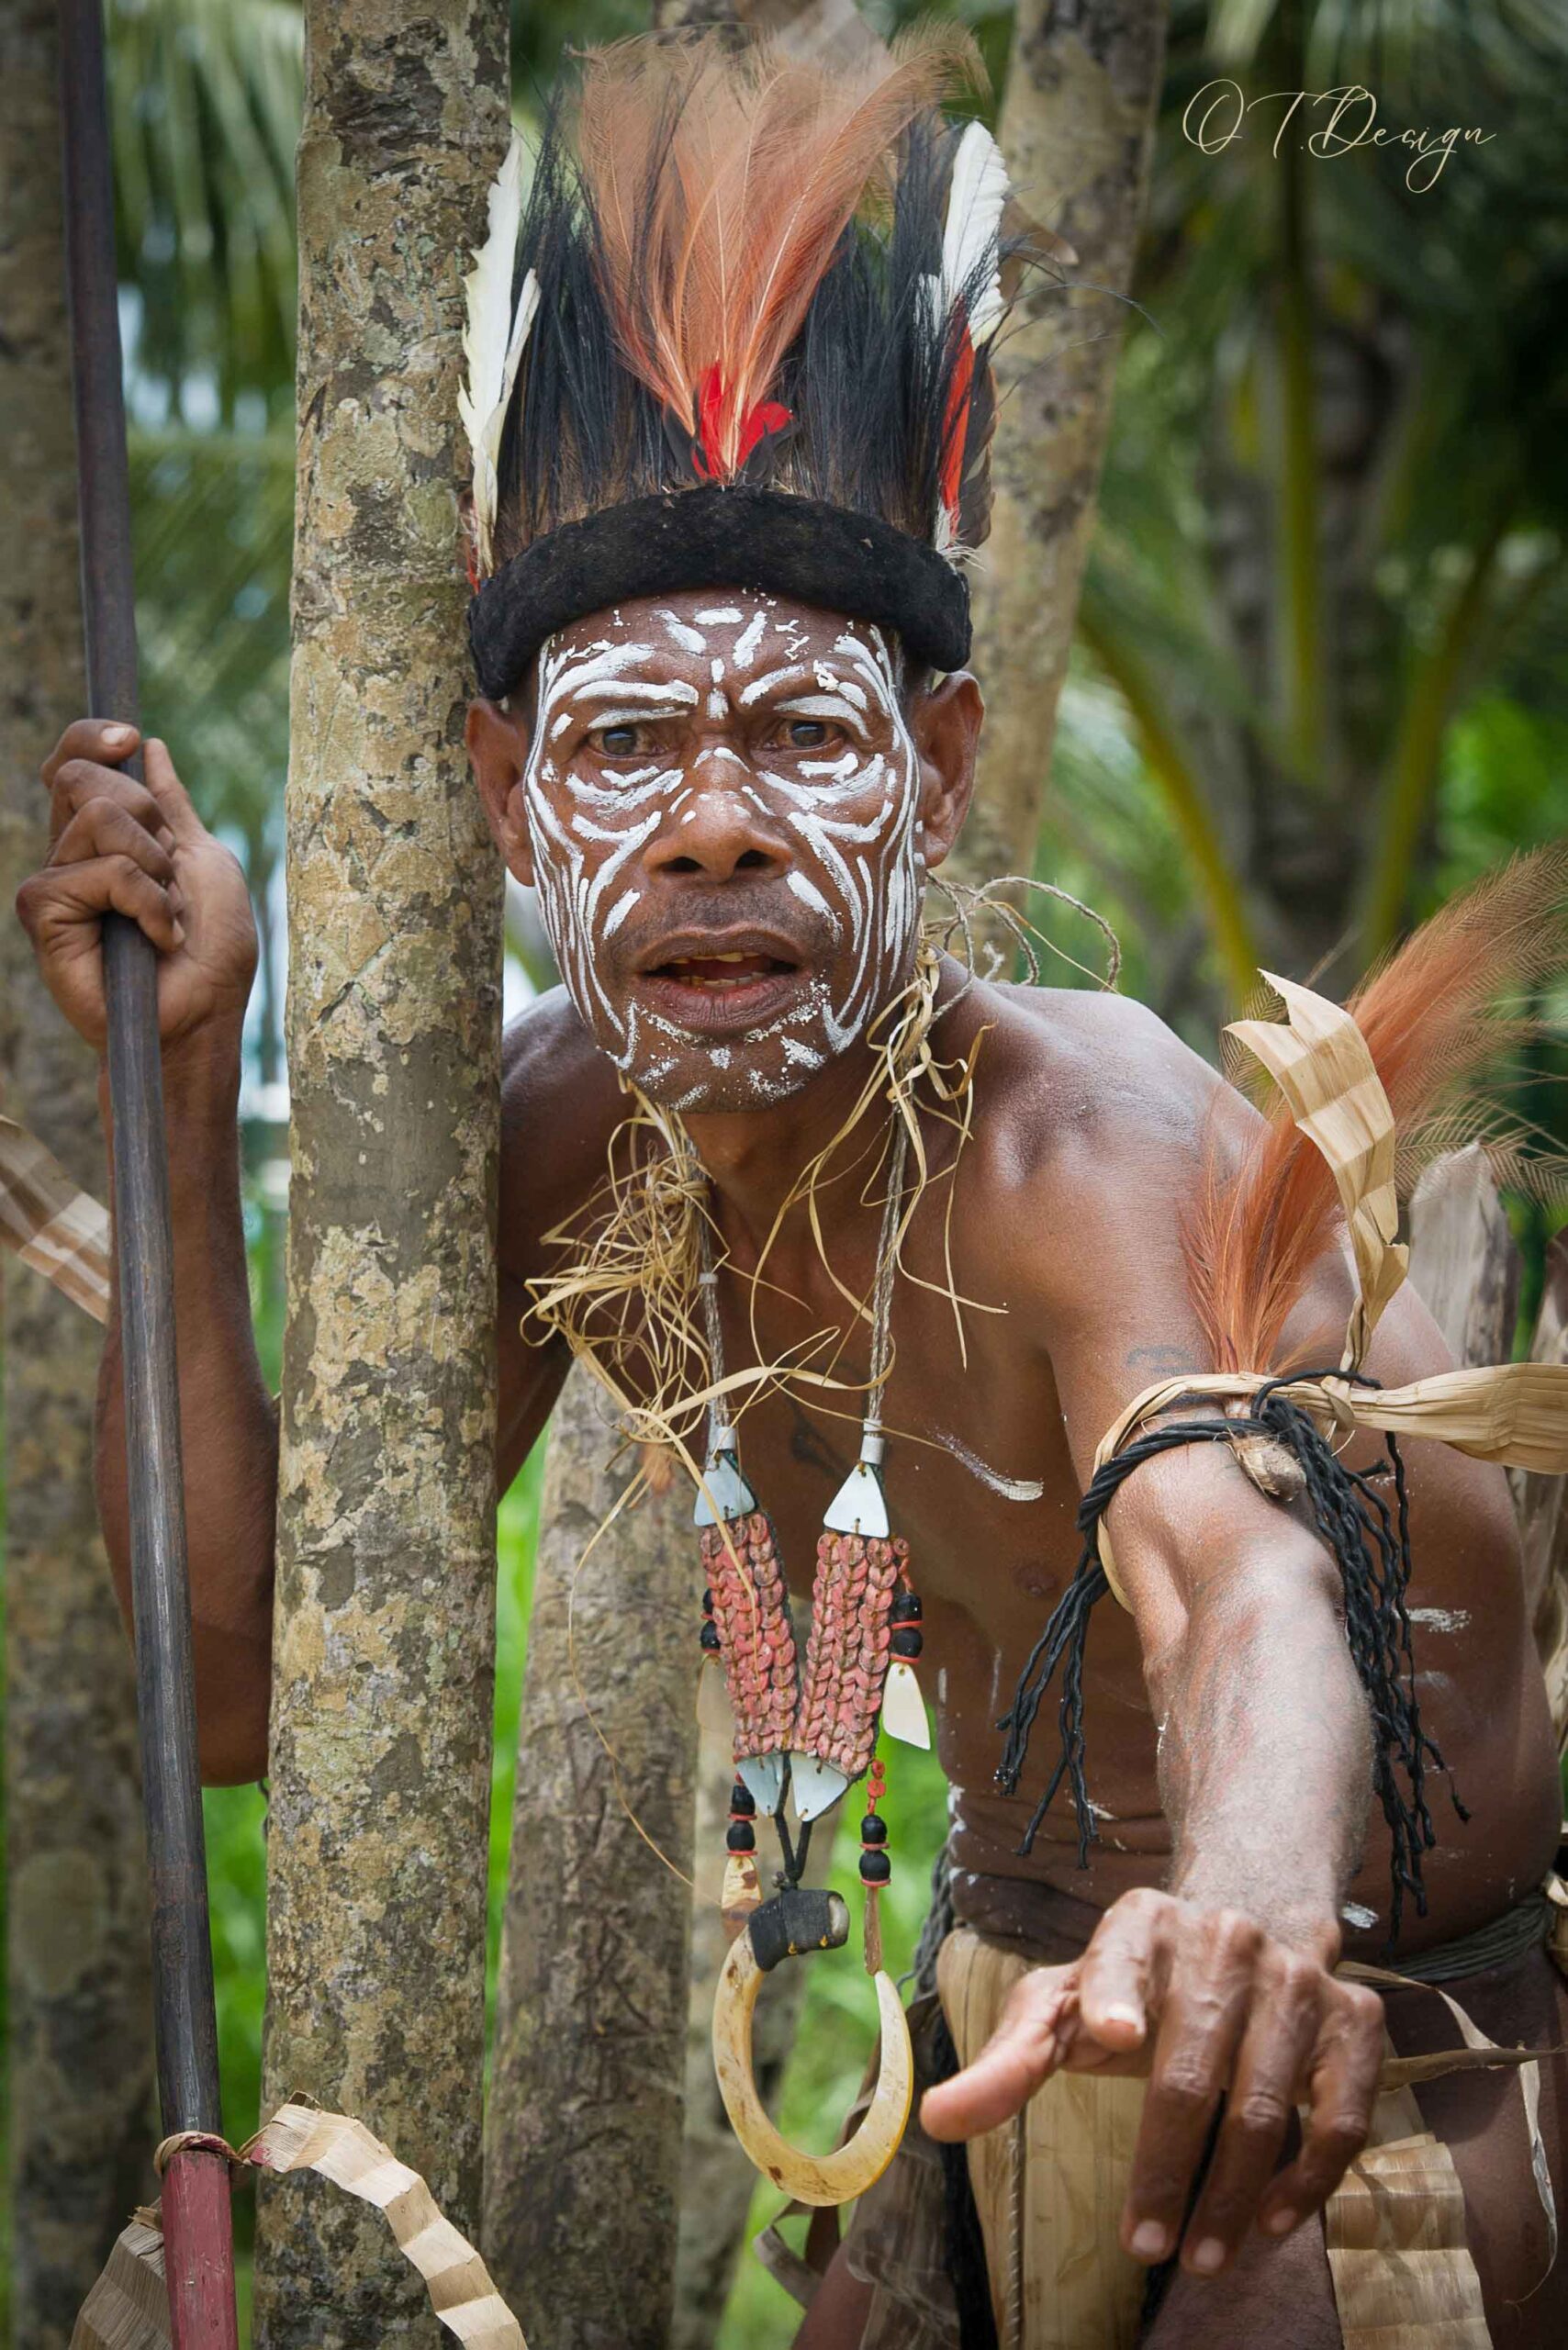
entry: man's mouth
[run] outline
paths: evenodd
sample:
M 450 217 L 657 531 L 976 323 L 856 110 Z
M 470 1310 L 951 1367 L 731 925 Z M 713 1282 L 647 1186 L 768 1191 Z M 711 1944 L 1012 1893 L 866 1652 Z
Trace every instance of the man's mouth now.
M 663 1016 L 698 1033 L 711 1035 L 741 1029 L 782 1012 L 796 999 L 808 976 L 804 960 L 784 937 L 731 934 L 728 941 L 695 937 L 675 938 L 644 958 L 633 984 Z
M 796 969 L 797 966 L 779 957 L 762 953 L 737 953 L 677 957 L 656 967 L 652 975 L 670 979 L 683 985 L 711 990 L 729 991 L 755 985 L 756 981 Z

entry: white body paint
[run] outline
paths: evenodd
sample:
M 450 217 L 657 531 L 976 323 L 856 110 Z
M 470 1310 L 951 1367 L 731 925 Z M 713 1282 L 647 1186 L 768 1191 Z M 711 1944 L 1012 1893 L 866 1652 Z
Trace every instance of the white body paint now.
M 578 1009 L 620 1067 L 651 1091 L 672 1068 L 668 1041 L 690 1045 L 691 1034 L 635 1006 L 623 1017 L 600 981 L 602 952 L 645 895 L 643 856 L 664 827 L 692 822 L 704 790 L 739 790 L 761 817 L 794 839 L 818 878 L 791 866 L 786 885 L 849 953 L 849 979 L 832 992 L 820 981 L 755 1038 L 778 1041 L 747 1073 L 754 1101 L 779 1100 L 861 1035 L 885 997 L 889 973 L 903 974 L 919 923 L 923 867 L 915 848 L 920 764 L 902 711 L 890 647 L 878 628 L 847 624 L 829 657 L 800 658 L 807 637 L 795 618 L 778 615 L 770 599 L 753 596 L 701 610 L 695 627 L 667 609 L 639 616 L 634 638 L 613 614 L 614 634 L 566 650 L 552 638 L 540 654 L 537 722 L 522 783 L 543 919 L 563 979 Z M 728 744 L 710 744 L 688 770 L 652 764 L 613 775 L 590 772 L 566 737 L 697 710 L 713 725 L 748 716 L 767 696 L 781 720 L 812 719 L 841 730 L 846 746 L 829 757 L 796 760 L 788 771 L 751 766 Z M 648 674 L 657 653 L 674 650 L 706 661 L 707 688 Z M 709 1052 L 715 1069 L 747 1066 L 747 1046 Z M 689 1087 L 673 1107 L 694 1107 L 703 1093 Z

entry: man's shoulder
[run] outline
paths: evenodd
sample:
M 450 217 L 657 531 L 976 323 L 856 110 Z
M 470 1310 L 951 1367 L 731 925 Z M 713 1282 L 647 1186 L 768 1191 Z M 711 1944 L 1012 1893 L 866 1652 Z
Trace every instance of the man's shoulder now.
M 1103 1168 L 1127 1153 L 1140 1158 L 1152 1148 L 1197 1153 L 1210 1112 L 1228 1092 L 1215 1070 L 1147 1005 L 1108 990 L 1009 986 L 987 988 L 986 1013 L 993 1029 L 981 1054 L 992 1058 L 991 1100 L 1022 1171 L 1067 1178 L 1088 1157 Z
M 1177 1235 L 1200 1185 L 1211 1134 L 1244 1125 L 1255 1113 L 1152 1010 L 1134 1001 L 1100 991 L 1005 987 L 989 989 L 980 1013 L 989 1025 L 977 1069 L 975 1196 L 984 1196 L 984 1248 L 1006 1267 L 1007 1293 L 1021 1308 L 1032 1298 L 1052 1328 L 1062 1309 L 1076 1316 L 1087 1290 L 1097 1295 L 1131 1277 L 1157 1287 L 1179 1261 Z
M 505 1026 L 502 1043 L 503 1103 L 521 1109 L 538 1091 L 561 1100 L 580 1090 L 619 1098 L 618 1074 L 603 1051 L 596 1045 L 564 986 L 558 985 L 540 995 Z

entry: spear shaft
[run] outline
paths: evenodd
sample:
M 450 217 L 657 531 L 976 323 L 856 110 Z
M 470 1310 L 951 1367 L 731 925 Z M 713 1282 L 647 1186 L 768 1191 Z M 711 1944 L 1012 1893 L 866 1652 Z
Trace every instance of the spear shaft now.
M 221 2112 L 196 1731 L 175 1346 L 172 1237 L 157 1002 L 157 953 L 134 923 L 111 912 L 102 923 L 114 1136 L 114 1207 L 124 1381 L 140 1741 L 151 1898 L 154 2019 L 162 2132 L 220 2132 Z M 64 205 L 77 456 L 84 622 L 90 708 L 102 717 L 136 723 L 138 702 L 131 543 L 101 0 L 61 0 L 60 16 Z M 229 2170 L 222 2154 L 190 2147 L 174 2153 L 162 2178 L 165 2266 L 174 2350 L 237 2350 Z

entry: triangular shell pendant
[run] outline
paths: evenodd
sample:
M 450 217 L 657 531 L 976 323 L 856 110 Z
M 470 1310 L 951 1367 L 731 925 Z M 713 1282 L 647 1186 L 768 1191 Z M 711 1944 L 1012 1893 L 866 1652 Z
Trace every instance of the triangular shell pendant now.
M 890 1736 L 928 1751 L 931 1744 L 929 1722 L 915 1671 L 908 1661 L 896 1658 L 890 1666 L 884 1689 L 880 1718 L 881 1727 Z
M 890 1530 L 879 1459 L 867 1447 L 823 1516 L 823 1525 L 828 1530 L 886 1539 Z
M 699 1528 L 718 1523 L 726 1523 L 756 1510 L 756 1499 L 739 1466 L 733 1430 L 720 1431 L 721 1440 L 714 1446 L 706 1463 L 702 1485 L 699 1488 L 691 1522 Z
M 781 1751 L 765 1755 L 737 1759 L 734 1765 L 736 1773 L 748 1788 L 762 1817 L 771 1818 L 779 1809 L 783 1794 L 784 1756 Z
M 791 1774 L 790 1793 L 798 1821 L 804 1825 L 824 1815 L 843 1796 L 852 1782 L 846 1774 L 831 1763 L 798 1751 L 790 1755 Z

